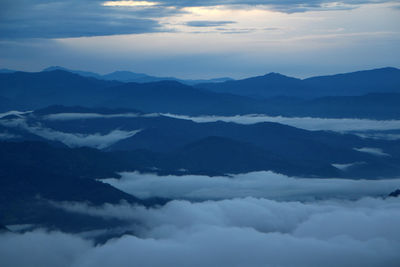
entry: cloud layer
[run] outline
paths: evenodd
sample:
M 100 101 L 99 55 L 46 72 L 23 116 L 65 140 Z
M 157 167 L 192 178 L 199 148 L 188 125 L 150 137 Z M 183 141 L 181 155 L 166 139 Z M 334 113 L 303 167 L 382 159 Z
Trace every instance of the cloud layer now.
M 160 19 L 177 14 L 188 12 L 185 8 L 192 7 L 205 7 L 222 6 L 233 9 L 238 7 L 256 7 L 289 13 L 313 10 L 326 10 L 349 9 L 354 8 L 362 4 L 390 2 L 385 0 L 343 1 L 339 2 L 322 0 L 304 1 L 280 1 L 276 0 L 266 1 L 258 0 L 254 1 L 238 0 L 227 1 L 223 0 L 201 1 L 196 0 L 188 1 L 163 0 L 157 1 L 106 1 L 98 0 L 92 1 L 86 0 L 74 1 L 58 0 L 54 1 L 46 0 L 33 1 L 21 0 L 5 0 L 0 3 L 0 25 L 1 39 L 25 38 L 64 38 L 90 36 L 149 33 L 166 31 L 169 29 L 160 23 Z
M 399 198 L 379 199 L 365 198 L 358 201 L 329 201 L 309 203 L 291 202 L 279 202 L 265 199 L 245 198 L 239 199 L 193 203 L 185 201 L 173 201 L 160 208 L 145 208 L 126 204 L 116 205 L 107 205 L 95 208 L 82 204 L 63 204 L 64 208 L 71 211 L 109 217 L 121 217 L 133 223 L 132 228 L 138 236 L 127 235 L 110 240 L 106 244 L 96 246 L 78 236 L 54 232 L 35 231 L 23 234 L 0 234 L 0 265 L 5 266 L 71 266 L 75 267 L 104 266 L 228 266 L 394 266 L 399 262 L 400 236 L 398 228 L 400 221 L 400 202 Z
M 312 117 L 294 117 L 272 116 L 256 114 L 229 116 L 203 116 L 193 117 L 182 115 L 170 114 L 168 113 L 163 115 L 175 118 L 191 120 L 198 123 L 202 123 L 220 121 L 231 122 L 241 124 L 254 124 L 262 122 L 275 122 L 291 126 L 308 130 L 326 130 L 343 132 L 358 131 L 368 131 L 373 130 L 377 131 L 394 130 L 400 129 L 400 120 L 381 120 L 359 119 L 344 118 L 342 119 L 320 118 Z
M 171 176 L 158 176 L 155 174 L 141 174 L 136 172 L 130 173 L 121 173 L 122 177 L 119 179 L 107 179 L 102 181 L 108 183 L 121 190 L 141 198 L 160 197 L 175 199 L 193 199 L 197 200 L 220 199 L 243 197 L 261 197 L 280 200 L 307 200 L 333 198 L 356 199 L 365 196 L 385 196 L 396 188 L 400 188 L 400 179 L 380 180 L 359 180 L 337 179 L 297 178 L 290 177 L 268 171 L 263 171 L 244 174 L 233 175 L 229 177 L 212 177 L 196 175 Z

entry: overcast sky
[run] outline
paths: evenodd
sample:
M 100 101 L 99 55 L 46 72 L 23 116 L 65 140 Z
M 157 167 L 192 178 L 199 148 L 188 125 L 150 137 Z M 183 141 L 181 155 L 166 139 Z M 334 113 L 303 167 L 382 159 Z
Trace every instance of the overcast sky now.
M 144 1 L 57 0 L 1 0 L 0 5 L 0 67 L 20 70 L 37 71 L 52 65 L 104 73 L 116 70 L 127 70 L 161 76 L 175 76 L 183 78 L 205 78 L 227 76 L 237 78 L 264 74 L 272 71 L 299 77 L 375 68 L 387 66 L 400 67 L 400 5 L 399 1 L 371 0 L 345 0 L 338 2 L 326 0 L 161 0 L 156 2 Z

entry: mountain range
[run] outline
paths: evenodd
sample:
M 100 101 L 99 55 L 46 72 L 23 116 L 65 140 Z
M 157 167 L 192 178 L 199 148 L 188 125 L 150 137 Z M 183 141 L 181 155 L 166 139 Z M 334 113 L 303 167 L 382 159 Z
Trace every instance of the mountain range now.
M 52 66 L 47 68 L 42 71 L 48 71 L 61 70 L 77 74 L 86 77 L 90 77 L 102 80 L 111 80 L 125 82 L 129 82 L 144 83 L 162 81 L 169 80 L 173 81 L 177 81 L 184 84 L 191 85 L 210 82 L 215 83 L 228 81 L 233 79 L 232 78 L 226 77 L 205 80 L 205 79 L 192 80 L 184 79 L 180 79 L 173 77 L 158 77 L 149 75 L 142 73 L 137 73 L 129 71 L 117 71 L 110 73 L 102 75 L 97 73 L 77 70 L 71 70 L 63 67 L 57 66 Z
M 56 104 L 72 106 L 76 105 L 92 107 L 127 108 L 139 109 L 148 112 L 164 112 L 193 115 L 202 115 L 207 114 L 214 115 L 261 114 L 289 116 L 302 116 L 342 118 L 346 117 L 355 118 L 388 119 L 400 118 L 400 106 L 397 104 L 400 98 L 400 70 L 393 68 L 380 69 L 332 76 L 318 77 L 302 80 L 274 74 L 242 80 L 208 84 L 199 84 L 194 87 L 174 81 L 165 81 L 141 83 L 100 80 L 60 70 L 31 73 L 18 72 L 12 73 L 0 73 L 0 111 L 7 111 L 12 109 L 23 110 L 39 109 Z M 352 79 L 358 81 L 356 87 Z
M 125 222 L 69 212 L 56 207 L 61 203 L 79 201 L 95 206 L 125 202 L 147 206 L 164 205 L 169 199 L 140 199 L 101 181 L 106 178 L 118 178 L 123 171 L 169 175 L 194 175 L 219 176 L 260 171 L 269 171 L 300 178 L 387 179 L 400 175 L 400 142 L 399 138 L 381 139 L 368 137 L 368 130 L 355 133 L 347 131 L 306 130 L 285 124 L 274 122 L 237 123 L 218 120 L 218 114 L 233 118 L 239 115 L 259 114 L 288 117 L 282 119 L 314 119 L 306 117 L 317 117 L 317 123 L 324 123 L 325 118 L 346 118 L 327 122 L 341 124 L 351 118 L 366 118 L 359 124 L 368 123 L 378 124 L 379 128 L 400 119 L 400 70 L 393 68 L 387 68 L 328 76 L 315 77 L 301 80 L 275 73 L 236 81 L 222 79 L 217 82 L 191 81 L 179 81 L 174 78 L 160 78 L 129 72 L 116 72 L 106 75 L 70 70 L 54 67 L 38 73 L 18 72 L 7 70 L 0 70 L 0 113 L 0 139 L 0 231 L 6 231 L 3 225 L 28 224 L 69 232 L 82 232 L 108 228 L 123 229 Z M 208 115 L 216 120 L 201 123 L 190 117 Z M 391 129 L 390 136 L 396 136 L 398 129 Z M 395 121 L 371 121 L 391 118 Z
M 285 76 L 278 73 L 270 73 L 263 76 L 254 77 L 236 81 L 227 81 L 220 84 L 210 83 L 199 84 L 195 87 L 206 89 L 215 92 L 224 93 L 228 93 L 246 96 L 267 98 L 277 96 L 282 96 L 306 98 L 312 98 L 328 96 L 353 96 L 362 95 L 370 93 L 400 93 L 400 69 L 387 67 L 385 68 L 325 76 L 321 76 L 304 79 L 299 79 Z

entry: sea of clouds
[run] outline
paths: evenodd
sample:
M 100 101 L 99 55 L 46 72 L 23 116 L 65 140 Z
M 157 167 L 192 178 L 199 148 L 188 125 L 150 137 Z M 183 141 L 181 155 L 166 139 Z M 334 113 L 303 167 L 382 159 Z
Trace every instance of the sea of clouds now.
M 95 207 L 82 203 L 59 203 L 59 207 L 70 211 L 108 218 L 119 218 L 132 223 L 131 229 L 136 235 L 127 234 L 110 240 L 103 244 L 96 244 L 80 235 L 40 230 L 17 234 L 13 233 L 4 233 L 0 235 L 0 266 L 73 266 L 77 267 L 102 266 L 284 266 L 397 266 L 400 259 L 400 232 L 398 228 L 400 221 L 400 198 L 364 198 L 354 201 L 333 199 L 313 202 L 279 201 L 260 198 L 247 197 L 214 201 L 194 202 L 183 200 L 174 200 L 161 207 L 146 208 L 125 203 Z
M 175 199 L 161 206 L 146 207 L 125 202 L 95 206 L 88 203 L 70 202 L 52 202 L 54 206 L 72 213 L 84 214 L 107 219 L 118 219 L 127 222 L 126 231 L 130 232 L 99 244 L 89 238 L 96 235 L 96 231 L 71 234 L 41 229 L 19 233 L 0 233 L 0 266 L 71 266 L 75 267 L 106 266 L 259 266 L 397 266 L 400 259 L 400 198 L 386 197 L 388 193 L 400 187 L 400 179 L 382 180 L 363 180 L 295 178 L 269 172 L 255 172 L 225 177 L 212 177 L 188 175 L 182 176 L 158 176 L 154 174 L 122 173 L 122 178 L 118 180 L 108 179 L 104 181 L 140 197 L 162 196 Z M 98 234 L 113 233 L 114 229 L 98 229 Z

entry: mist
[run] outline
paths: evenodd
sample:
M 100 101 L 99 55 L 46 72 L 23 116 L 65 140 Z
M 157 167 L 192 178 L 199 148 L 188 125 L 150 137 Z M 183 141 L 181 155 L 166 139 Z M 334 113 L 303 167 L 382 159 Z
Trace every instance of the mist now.
M 90 119 L 107 118 L 105 119 L 120 118 L 133 118 L 144 117 L 142 118 L 156 117 L 160 115 L 156 113 L 143 114 L 135 113 L 129 113 L 111 114 L 89 113 L 58 113 L 56 114 L 51 114 L 44 116 L 44 119 L 47 120 L 55 121 L 59 120 L 64 121 L 69 120 Z
M 167 113 L 162 115 L 174 118 L 190 120 L 194 122 L 201 123 L 221 121 L 242 124 L 254 124 L 262 122 L 274 122 L 283 124 L 307 130 L 326 130 L 342 132 L 359 131 L 370 131 L 374 130 L 377 131 L 396 130 L 400 129 L 400 120 L 382 120 L 360 119 L 345 118 L 339 119 L 308 117 L 294 117 L 272 116 L 257 114 L 226 116 L 202 116 L 194 117 Z
M 31 133 L 46 139 L 54 141 L 58 141 L 70 147 L 83 147 L 83 146 L 96 148 L 99 149 L 103 149 L 119 141 L 133 136 L 142 130 L 141 129 L 130 131 L 125 131 L 117 129 L 113 130 L 106 134 L 96 133 L 92 134 L 72 133 L 67 133 L 54 130 L 53 129 L 44 127 L 40 124 L 35 125 L 33 126 L 28 124 L 24 118 L 20 118 L 18 119 L 0 121 L 0 125 L 7 126 L 5 127 L 21 128 Z
M 161 207 L 148 208 L 122 203 L 118 205 L 107 204 L 98 208 L 82 203 L 58 203 L 59 207 L 72 212 L 83 213 L 109 218 L 118 217 L 132 223 L 131 230 L 135 232 L 135 236 L 130 234 L 110 240 L 104 244 L 96 245 L 77 234 L 68 234 L 41 230 L 20 234 L 8 233 L 0 235 L 0 265 L 5 266 L 87 266 L 217 266 L 397 266 L 399 260 L 400 234 L 398 227 L 400 220 L 400 198 L 363 198 L 357 201 L 331 199 L 324 201 L 307 202 L 303 203 L 294 201 L 282 202 L 273 200 L 252 198 L 235 199 L 192 203 L 188 201 L 175 200 Z
M 267 171 L 262 171 L 243 174 L 213 177 L 197 175 L 190 175 L 176 176 L 172 175 L 164 176 L 159 176 L 155 174 L 143 174 L 136 172 L 127 172 L 121 173 L 121 178 L 117 179 L 113 178 L 101 180 L 121 190 L 141 198 L 160 197 L 175 199 L 205 200 L 212 199 L 221 199 L 241 197 L 260 197 L 279 200 L 306 200 L 335 198 L 354 199 L 366 196 L 385 196 L 396 188 L 400 188 L 400 179 L 371 180 L 336 179 L 300 178 L 292 177 Z

